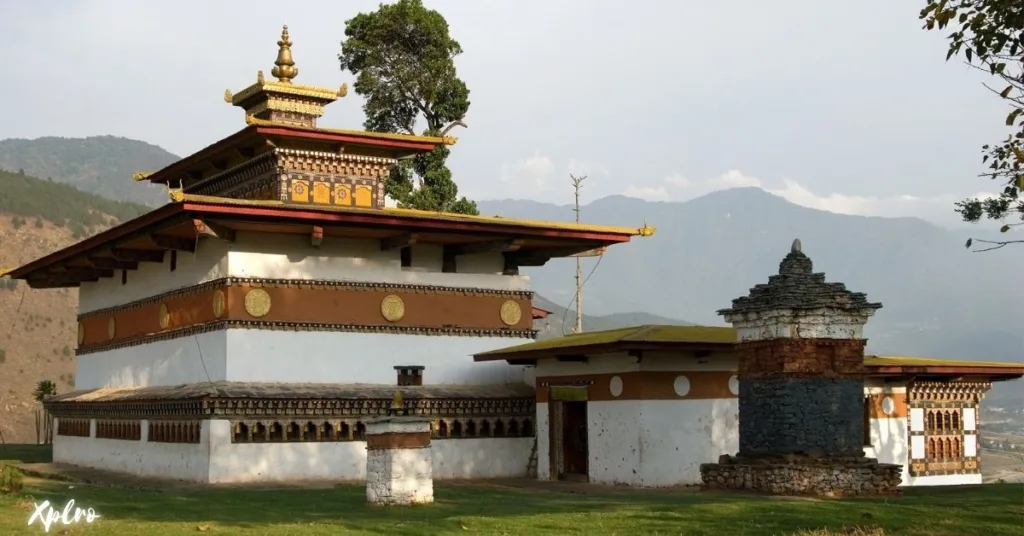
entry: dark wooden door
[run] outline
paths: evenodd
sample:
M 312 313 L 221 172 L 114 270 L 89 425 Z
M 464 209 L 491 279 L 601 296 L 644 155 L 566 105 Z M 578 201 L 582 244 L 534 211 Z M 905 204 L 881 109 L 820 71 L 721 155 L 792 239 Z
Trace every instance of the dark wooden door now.
M 563 448 L 564 473 L 568 475 L 577 475 L 585 477 L 588 473 L 588 437 L 586 401 L 564 402 Z

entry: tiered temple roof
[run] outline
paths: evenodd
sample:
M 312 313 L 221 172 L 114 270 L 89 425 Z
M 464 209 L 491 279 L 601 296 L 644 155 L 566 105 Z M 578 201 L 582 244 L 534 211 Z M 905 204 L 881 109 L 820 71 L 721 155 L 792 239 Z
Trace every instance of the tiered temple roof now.
M 497 252 L 504 254 L 506 274 L 517 274 L 520 266 L 540 266 L 552 258 L 589 254 L 613 244 L 628 242 L 632 236 L 651 236 L 654 227 L 627 228 L 475 216 L 385 207 L 384 183 L 397 161 L 430 151 L 444 144 L 455 144 L 454 138 L 320 128 L 316 123 L 326 105 L 347 94 L 346 85 L 337 90 L 293 83 L 299 72 L 292 57 L 292 44 L 286 26 L 279 41 L 272 82 L 258 72 L 256 82 L 235 94 L 226 91 L 225 100 L 245 110 L 247 127 L 154 173 L 137 173 L 134 178 L 168 186 L 172 203 L 9 272 L 12 278 L 26 279 L 33 288 L 75 287 L 79 284 L 113 276 L 116 270 L 136 270 L 141 262 L 162 262 L 168 251 L 195 252 L 203 239 L 234 241 L 236 232 L 259 232 L 307 235 L 313 248 L 332 238 L 379 239 L 381 250 L 393 250 L 416 244 L 443 245 L 445 260 L 472 253 Z

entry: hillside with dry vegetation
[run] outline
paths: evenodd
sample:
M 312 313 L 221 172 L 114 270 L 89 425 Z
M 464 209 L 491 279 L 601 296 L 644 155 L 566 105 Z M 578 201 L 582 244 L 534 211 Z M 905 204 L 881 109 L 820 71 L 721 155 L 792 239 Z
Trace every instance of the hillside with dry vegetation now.
M 56 384 L 58 392 L 68 392 L 74 385 L 77 289 L 32 290 L 23 282 L 0 279 L 0 433 L 5 443 L 35 442 L 35 402 L 32 394 L 39 381 L 49 380 Z M 70 186 L 17 173 L 0 172 L 0 268 L 13 268 L 46 255 L 148 210 L 142 205 L 113 201 L 82 192 Z

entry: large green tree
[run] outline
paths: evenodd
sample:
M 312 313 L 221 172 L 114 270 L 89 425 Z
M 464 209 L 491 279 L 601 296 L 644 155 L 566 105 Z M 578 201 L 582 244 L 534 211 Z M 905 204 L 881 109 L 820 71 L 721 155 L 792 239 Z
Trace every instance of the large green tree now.
M 1020 199 L 1024 187 L 1024 2 L 1017 0 L 927 0 L 927 6 L 920 12 L 920 18 L 925 21 L 925 29 L 941 31 L 951 27 L 947 58 L 964 57 L 966 63 L 991 75 L 998 82 L 996 86 L 986 86 L 1009 106 L 1010 110 L 1004 122 L 1011 132 L 1000 143 L 982 146 L 982 161 L 986 168 L 982 176 L 998 181 L 1002 189 L 998 197 L 986 199 L 967 199 L 956 204 L 956 210 L 966 222 L 977 222 L 986 217 L 993 220 L 1012 220 L 999 228 L 1004 233 L 1014 227 L 1024 224 L 1024 200 Z M 987 245 L 983 250 L 997 249 L 1010 244 L 1024 244 L 1024 240 L 972 240 Z M 973 241 L 969 240 L 966 247 L 971 247 Z
M 392 4 L 381 4 L 376 12 L 362 13 L 347 21 L 339 59 L 342 68 L 356 76 L 354 91 L 364 97 L 365 128 L 371 131 L 414 134 L 419 119 L 425 122 L 424 135 L 443 136 L 456 126 L 465 126 L 464 119 L 470 105 L 468 87 L 457 75 L 453 59 L 462 52 L 461 45 L 450 36 L 447 22 L 439 12 L 425 8 L 420 0 L 400 0 Z M 478 215 L 476 204 L 458 195 L 458 189 L 446 164 L 450 152 L 448 146 L 442 146 L 393 168 L 385 190 L 402 207 Z

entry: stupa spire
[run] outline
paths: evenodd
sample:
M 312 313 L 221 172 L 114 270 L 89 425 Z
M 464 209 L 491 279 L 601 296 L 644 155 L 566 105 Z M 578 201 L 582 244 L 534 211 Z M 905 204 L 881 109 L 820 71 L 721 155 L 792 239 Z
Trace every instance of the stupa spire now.
M 293 78 L 297 76 L 299 72 L 292 57 L 291 44 L 290 38 L 287 25 L 284 25 L 282 31 L 280 40 L 277 43 L 279 47 L 278 55 L 271 73 L 275 77 L 282 83 L 291 83 Z

